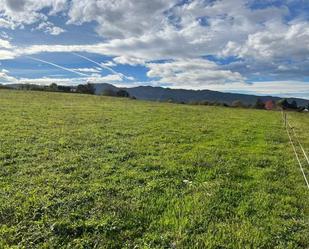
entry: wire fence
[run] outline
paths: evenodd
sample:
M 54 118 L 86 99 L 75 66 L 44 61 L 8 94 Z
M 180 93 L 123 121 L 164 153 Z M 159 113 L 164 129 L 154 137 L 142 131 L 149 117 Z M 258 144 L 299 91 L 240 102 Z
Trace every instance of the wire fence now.
M 296 150 L 297 144 L 300 149 L 302 153 L 300 153 L 306 160 L 306 165 L 307 163 L 309 167 L 309 159 L 307 154 L 298 137 L 294 127 L 293 127 L 288 119 L 288 114 L 282 111 L 282 117 L 285 128 L 294 152 L 296 159 L 297 160 L 301 171 L 305 181 L 306 185 L 309 191 L 309 184 L 308 179 L 305 173 L 304 168 L 302 163 L 297 148 Z

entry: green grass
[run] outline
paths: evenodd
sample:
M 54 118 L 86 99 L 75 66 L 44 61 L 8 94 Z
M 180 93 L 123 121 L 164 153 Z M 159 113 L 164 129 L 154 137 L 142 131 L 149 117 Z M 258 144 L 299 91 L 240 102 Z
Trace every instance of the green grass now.
M 287 114 L 287 118 L 293 130 L 290 130 L 293 137 L 293 140 L 296 146 L 296 149 L 299 156 L 300 160 L 303 165 L 303 168 L 308 180 L 309 180 L 309 166 L 304 154 L 298 142 L 299 141 L 303 148 L 308 158 L 309 156 L 309 135 L 308 131 L 309 123 L 309 114 L 307 113 L 288 112 Z
M 309 248 L 309 193 L 306 188 L 282 124 L 281 113 L 256 110 L 180 105 L 84 95 L 0 90 L 0 248 L 285 248 Z M 298 125 L 308 124 L 308 115 L 299 115 L 295 121 Z M 309 135 L 303 132 L 308 147 Z
M 289 112 L 291 113 L 287 113 L 288 117 L 288 119 L 292 127 L 294 127 L 296 133 L 300 141 L 308 153 L 309 153 L 309 136 L 308 132 L 309 122 L 309 114 L 307 113 L 301 113 Z

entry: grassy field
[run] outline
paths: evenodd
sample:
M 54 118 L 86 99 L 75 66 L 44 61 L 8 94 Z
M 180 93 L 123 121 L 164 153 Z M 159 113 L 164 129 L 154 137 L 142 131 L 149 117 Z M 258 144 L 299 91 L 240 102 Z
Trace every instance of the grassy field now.
M 255 110 L 169 104 L 85 95 L 0 90 L 0 248 L 283 248 L 309 248 L 309 195 L 282 124 L 281 113 Z M 300 131 L 309 125 L 309 116 L 304 114 L 293 114 L 293 122 Z M 309 146 L 309 135 L 304 129 L 301 137 L 308 152 Z
M 291 134 L 296 147 L 295 147 L 299 156 L 300 160 L 303 165 L 304 168 L 303 168 L 306 175 L 309 180 L 309 166 L 307 161 L 298 142 L 299 141 L 306 153 L 307 157 L 309 157 L 309 134 L 308 130 L 309 124 L 309 114 L 303 114 L 292 112 L 288 113 L 287 114 L 287 118 L 289 123 L 293 130 L 289 129 Z

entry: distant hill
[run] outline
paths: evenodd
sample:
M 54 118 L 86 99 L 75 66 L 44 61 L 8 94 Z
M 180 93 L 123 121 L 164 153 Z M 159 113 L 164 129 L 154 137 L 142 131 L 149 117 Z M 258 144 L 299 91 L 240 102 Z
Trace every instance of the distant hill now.
M 109 90 L 113 91 L 115 92 L 120 90 L 120 88 L 118 88 L 111 84 L 105 83 L 101 83 L 99 84 L 92 84 L 95 88 L 95 94 L 99 95 L 103 93 L 104 91 Z
M 258 98 L 263 99 L 261 100 L 266 101 L 270 100 L 277 101 L 283 98 L 278 97 L 268 96 L 261 96 L 251 95 L 232 93 L 225 93 L 216 91 L 206 90 L 195 90 L 173 89 L 160 87 L 144 86 L 138 86 L 140 87 L 124 88 L 120 88 L 127 91 L 131 96 L 135 96 L 137 99 L 157 101 L 165 101 L 172 100 L 175 102 L 182 102 L 187 103 L 197 101 L 203 101 L 216 102 L 230 104 L 234 101 L 239 100 L 247 105 L 251 105 L 255 104 Z M 95 93 L 98 94 L 102 93 L 106 89 L 118 90 L 121 89 L 107 83 L 103 83 L 101 84 L 93 84 L 95 88 Z M 286 98 L 291 103 L 294 99 L 299 105 L 304 106 L 309 104 L 309 100 L 296 98 Z
M 216 91 L 206 90 L 194 90 L 174 89 L 159 87 L 145 86 L 141 86 L 129 88 L 119 88 L 111 84 L 107 83 L 98 83 L 94 84 L 90 84 L 94 87 L 96 96 L 108 91 L 117 92 L 122 89 L 128 92 L 130 95 L 142 100 L 161 101 L 171 101 L 179 103 L 185 103 L 206 101 L 210 102 L 225 103 L 231 105 L 233 101 L 240 101 L 246 105 L 254 105 L 258 98 L 265 102 L 269 100 L 277 101 L 283 98 L 278 97 L 268 96 L 260 96 L 243 94 L 231 93 L 225 93 Z M 31 89 L 27 89 L 24 84 L 10 84 L 2 86 L 6 88 L 9 87 L 9 88 L 31 90 L 36 90 L 44 88 L 44 86 L 34 85 L 27 85 L 32 87 Z M 309 99 L 291 98 L 286 98 L 290 103 L 295 100 L 299 106 L 307 106 L 309 103 Z M 76 90 L 76 86 L 71 86 L 72 93 Z

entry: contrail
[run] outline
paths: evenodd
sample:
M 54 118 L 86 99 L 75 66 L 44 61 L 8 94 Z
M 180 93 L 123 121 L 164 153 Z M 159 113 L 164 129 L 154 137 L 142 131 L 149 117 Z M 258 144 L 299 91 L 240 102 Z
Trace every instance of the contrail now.
M 85 56 L 75 53 L 72 53 L 75 55 L 91 62 L 99 66 L 100 67 L 105 69 L 108 70 L 114 74 L 118 75 L 122 77 L 124 75 L 122 74 L 121 74 L 112 69 L 111 68 L 101 64 Z
M 89 75 L 82 73 L 79 72 L 72 69 L 67 68 L 56 64 L 54 63 L 43 60 L 29 56 L 26 56 L 29 58 L 35 61 L 41 62 L 47 64 L 48 64 L 61 69 L 66 71 L 74 73 L 80 76 L 84 76 L 89 77 Z

